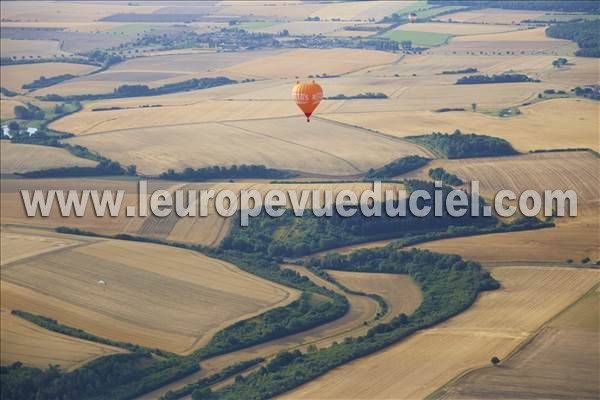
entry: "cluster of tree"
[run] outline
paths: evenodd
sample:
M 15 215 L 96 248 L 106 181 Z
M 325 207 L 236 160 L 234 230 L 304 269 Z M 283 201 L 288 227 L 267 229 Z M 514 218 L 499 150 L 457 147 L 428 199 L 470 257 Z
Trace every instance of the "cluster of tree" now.
M 94 167 L 85 167 L 79 166 L 54 168 L 31 171 L 28 172 L 16 173 L 20 176 L 27 178 L 39 178 L 62 177 L 80 177 L 101 176 L 136 175 L 136 165 L 130 165 L 124 168 L 119 162 L 108 160 L 102 160 Z
M 433 151 L 450 159 L 480 157 L 503 156 L 518 154 L 515 149 L 506 140 L 485 135 L 471 134 L 463 134 L 460 130 L 456 130 L 453 134 L 435 132 L 429 135 L 411 136 L 406 138 L 424 145 Z
M 461 74 L 474 73 L 478 72 L 478 69 L 473 67 L 468 67 L 468 68 L 456 70 L 448 70 L 442 71 L 442 74 L 447 74 L 445 75 L 452 74 Z
M 159 177 L 161 179 L 191 181 L 201 181 L 221 179 L 241 179 L 254 178 L 277 179 L 283 179 L 296 176 L 294 173 L 287 171 L 265 167 L 264 165 L 243 165 L 221 166 L 204 167 L 196 169 L 190 168 L 186 168 L 180 172 L 170 169 L 166 172 L 161 173 Z
M 366 92 L 364 93 L 359 93 L 361 94 L 347 96 L 343 94 L 339 94 L 334 96 L 327 97 L 326 99 L 333 100 L 360 99 L 387 99 L 388 97 L 385 93 L 377 92 Z
M 392 178 L 394 177 L 422 167 L 428 163 L 429 159 L 420 156 L 410 155 L 399 159 L 387 164 L 378 170 L 370 169 L 365 178 L 370 179 L 381 179 Z
M 11 65 L 36 64 L 55 62 L 63 62 L 68 63 L 88 65 L 93 65 L 97 67 L 98 63 L 85 57 L 74 56 L 72 57 L 68 57 L 64 55 L 45 58 L 38 56 L 37 58 L 22 56 L 19 60 L 16 56 L 8 57 L 4 57 L 0 58 L 0 66 Z
M 213 78 L 205 78 L 193 79 L 164 85 L 154 88 L 150 88 L 146 85 L 134 84 L 136 85 L 122 85 L 114 89 L 112 93 L 77 95 L 63 96 L 55 94 L 49 94 L 39 98 L 47 101 L 77 101 L 120 98 L 147 96 L 154 96 L 187 91 L 203 89 L 215 87 L 230 84 L 238 82 L 225 77 L 215 77 Z
M 11 399 L 28 400 L 51 399 L 76 400 L 87 398 L 101 399 L 106 398 L 118 398 L 107 396 L 113 387 L 133 381 L 141 380 L 150 369 L 144 366 L 150 363 L 156 366 L 149 354 L 135 352 L 135 353 L 120 354 L 99 358 L 71 372 L 63 372 L 57 366 L 51 365 L 47 370 L 43 370 L 23 366 L 19 363 L 0 367 L 2 399 Z
M 503 73 L 505 74 L 491 75 L 493 76 L 485 75 L 475 75 L 467 76 L 459 78 L 456 82 L 457 85 L 464 84 L 486 84 L 503 83 L 526 82 L 540 82 L 540 80 L 532 78 L 524 74 L 519 74 Z
M 16 315 L 48 330 L 75 337 L 85 340 L 91 341 L 117 347 L 123 348 L 132 352 L 154 353 L 162 357 L 173 357 L 175 354 L 158 349 L 151 349 L 135 344 L 108 339 L 97 336 L 80 329 L 61 324 L 57 320 L 23 311 L 14 309 L 11 314 Z
M 466 111 L 465 108 L 457 107 L 455 108 L 445 107 L 443 108 L 442 108 L 434 110 L 434 112 L 440 113 L 449 112 L 462 112 Z
M 444 255 L 419 250 L 403 251 L 389 246 L 384 248 L 363 250 L 346 255 L 327 256 L 322 259 L 311 259 L 310 264 L 312 268 L 323 268 L 350 271 L 408 274 L 419 284 L 423 292 L 423 303 L 411 316 L 400 314 L 390 322 L 377 325 L 368 331 L 367 335 L 356 338 L 347 338 L 341 343 L 335 343 L 329 347 L 308 352 L 303 354 L 298 351 L 280 353 L 258 371 L 212 394 L 213 398 L 219 400 L 242 399 L 255 400 L 274 397 L 324 373 L 340 365 L 374 352 L 399 340 L 419 330 L 443 321 L 463 311 L 474 302 L 479 292 L 498 288 L 499 284 L 475 262 L 468 262 L 455 255 Z
M 25 120 L 43 120 L 45 117 L 45 113 L 41 108 L 30 103 L 27 103 L 26 106 L 18 105 L 14 107 L 14 113 L 16 119 Z
M 38 79 L 30 83 L 22 85 L 22 89 L 28 89 L 32 90 L 37 89 L 48 87 L 62 82 L 68 80 L 75 78 L 77 76 L 70 74 L 65 74 L 47 78 L 42 76 Z
M 449 226 L 464 226 L 487 227 L 497 225 L 497 220 L 493 217 L 484 217 L 480 209 L 479 217 L 473 217 L 468 213 L 461 217 L 454 217 L 448 214 L 444 205 L 440 217 L 431 212 L 427 216 L 417 217 L 407 212 L 407 216 L 390 216 L 384 211 L 389 207 L 398 210 L 399 200 L 382 205 L 382 215 L 376 218 L 368 217 L 359 212 L 349 217 L 341 216 L 331 208 L 331 215 L 327 218 L 316 216 L 319 210 L 316 204 L 313 209 L 305 211 L 304 215 L 296 217 L 289 209 L 279 218 L 270 218 L 264 212 L 251 220 L 248 226 L 243 227 L 236 225 L 232 226 L 230 233 L 221 243 L 222 249 L 267 254 L 273 257 L 296 257 L 351 244 L 393 238 L 401 238 L 427 231 L 446 231 Z M 429 207 L 434 210 L 437 202 L 434 185 L 430 182 L 408 181 L 404 183 L 409 192 L 420 190 L 426 191 L 431 196 L 429 200 L 419 199 L 418 208 Z M 444 186 L 439 200 L 445 205 L 445 199 L 452 189 Z M 284 238 L 279 237 L 278 232 L 287 232 Z M 485 204 L 480 198 L 479 209 Z M 324 207 L 319 211 L 325 213 L 328 209 Z M 471 204 L 471 199 L 467 198 L 467 203 Z M 349 210 L 352 206 L 346 206 Z
M 202 378 L 196 382 L 185 386 L 176 390 L 167 392 L 164 396 L 161 397 L 161 400 L 176 400 L 191 394 L 193 400 L 206 400 L 211 398 L 207 396 L 211 395 L 210 386 L 222 381 L 265 361 L 263 357 L 253 359 L 239 362 L 228 366 L 219 372 L 204 378 Z
M 552 61 L 552 63 L 553 67 L 558 68 L 560 68 L 568 63 L 568 61 L 566 58 L 562 58 L 562 57 Z
M 433 179 L 437 181 L 441 181 L 444 184 L 455 186 L 461 186 L 464 182 L 457 176 L 447 171 L 441 167 L 436 167 L 438 168 L 433 168 L 428 171 L 428 175 Z
M 562 95 L 566 95 L 566 92 L 563 90 L 546 89 L 543 93 L 549 95 L 556 95 L 554 94 Z
M 575 52 L 575 56 L 600 58 L 600 35 L 597 34 L 600 30 L 600 20 L 589 20 L 591 21 L 570 22 L 552 25 L 546 29 L 546 35 L 555 38 L 571 40 L 576 42 L 580 48 L 580 49 Z
M 305 18 L 305 21 L 310 21 L 317 22 L 321 20 L 319 16 L 312 17 L 308 16 L 310 17 Z
M 343 29 L 349 31 L 359 31 L 376 32 L 383 31 L 384 29 L 380 27 L 376 26 L 362 25 L 353 25 L 351 26 L 344 26 Z
M 84 54 L 91 62 L 101 65 L 101 70 L 107 69 L 111 66 L 120 62 L 124 60 L 123 56 L 113 53 L 115 52 L 109 52 L 101 50 L 94 50 Z
M 598 86 L 593 86 L 595 87 L 577 87 L 572 90 L 576 96 L 585 97 L 592 99 L 599 100 L 600 100 L 600 90 Z
M 1 94 L 7 97 L 14 97 L 18 95 L 18 93 L 12 91 L 6 88 L 2 87 L 0 87 L 0 94 Z
M 266 342 L 309 329 L 340 317 L 346 313 L 349 307 L 346 298 L 332 292 L 328 293 L 332 301 L 316 301 L 311 294 L 304 292 L 299 299 L 284 307 L 275 308 L 251 319 L 241 321 L 229 326 L 216 334 L 208 345 L 201 350 L 203 354 L 215 355 L 229 352 L 257 344 Z
M 571 0 L 567 1 L 545 0 L 429 0 L 427 3 L 437 5 L 451 5 L 464 6 L 474 8 L 495 8 L 525 10 L 542 10 L 568 12 L 585 12 L 596 13 L 600 12 L 597 0 Z

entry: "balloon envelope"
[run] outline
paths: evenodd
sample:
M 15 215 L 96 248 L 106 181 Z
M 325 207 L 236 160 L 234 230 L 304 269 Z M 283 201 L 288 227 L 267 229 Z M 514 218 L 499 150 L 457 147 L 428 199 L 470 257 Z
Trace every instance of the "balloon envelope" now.
M 293 97 L 296 103 L 306 116 L 308 122 L 310 117 L 321 101 L 323 97 L 322 87 L 313 81 L 311 82 L 298 82 L 293 89 Z

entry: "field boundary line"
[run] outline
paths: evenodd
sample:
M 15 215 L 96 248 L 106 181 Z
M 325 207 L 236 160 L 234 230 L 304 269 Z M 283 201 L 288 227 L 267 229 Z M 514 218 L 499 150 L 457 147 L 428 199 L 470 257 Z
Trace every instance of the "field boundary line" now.
M 339 160 L 347 164 L 361 174 L 365 172 L 360 169 L 353 163 L 339 156 L 330 153 L 320 149 L 294 142 L 293 141 L 275 137 L 271 135 L 266 134 L 254 131 L 247 128 L 242 128 L 234 125 L 230 125 L 224 122 L 218 122 L 217 124 L 240 130 L 247 133 L 264 137 L 274 140 L 283 142 L 314 151 L 318 152 Z
M 500 365 L 509 361 L 527 347 L 547 326 L 551 322 L 566 312 L 592 293 L 596 291 L 600 287 L 600 283 L 596 283 L 596 284 L 573 302 L 561 310 L 544 322 L 527 337 L 524 339 L 502 360 Z M 461 380 L 463 378 L 470 374 L 480 370 L 495 368 L 494 366 L 484 365 L 485 366 L 473 367 L 462 372 L 443 385 L 436 389 L 425 397 L 424 400 L 437 400 L 444 393 L 445 389 Z M 521 268 L 521 266 L 516 265 L 508 266 L 509 267 Z
M 312 118 L 314 119 L 325 120 L 336 125 L 361 130 L 368 134 L 372 135 L 392 141 L 411 145 L 416 147 L 422 150 L 426 154 L 434 158 L 440 158 L 430 149 L 418 143 L 413 142 L 403 138 L 381 132 L 379 131 L 364 127 L 333 120 L 325 117 L 320 116 L 316 116 Z

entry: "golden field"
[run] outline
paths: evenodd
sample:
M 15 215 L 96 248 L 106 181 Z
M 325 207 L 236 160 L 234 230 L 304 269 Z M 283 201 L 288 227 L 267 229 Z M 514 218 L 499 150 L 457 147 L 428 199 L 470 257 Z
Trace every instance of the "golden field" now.
M 52 57 L 64 54 L 60 49 L 60 42 L 49 40 L 15 40 L 2 38 L 0 41 L 0 49 L 1 47 L 0 55 L 4 58 L 11 58 L 15 57 L 18 59 L 37 57 Z
M 426 23 L 410 24 L 404 24 L 397 28 L 397 30 L 404 31 L 425 32 L 429 32 L 447 34 L 455 36 L 471 35 L 475 35 L 506 32 L 524 29 L 518 26 L 498 25 L 468 24 L 453 23 L 425 22 Z
M 2 308 L 0 312 L 1 329 L 0 336 L 1 349 L 0 354 L 0 364 L 5 365 L 20 362 L 26 365 L 45 369 L 50 364 L 58 364 L 62 369 L 69 370 L 74 369 L 96 358 L 112 354 L 125 352 L 122 349 L 83 340 L 49 331 L 19 317 L 10 314 L 9 310 Z
M 598 348 L 600 341 L 598 329 L 600 310 L 600 292 L 596 290 L 581 299 L 543 327 L 530 342 L 496 368 L 490 366 L 467 373 L 456 382 L 443 388 L 434 398 L 441 399 L 494 399 L 507 398 L 532 399 L 561 397 L 596 398 L 600 395 L 600 389 L 597 384 Z
M 429 153 L 413 144 L 395 138 L 375 134 L 369 131 L 350 127 L 326 121 L 314 120 L 309 124 L 300 117 L 229 122 L 173 125 L 163 127 L 157 126 L 140 129 L 127 129 L 75 137 L 66 141 L 70 143 L 85 146 L 125 165 L 135 164 L 142 175 L 156 175 L 170 168 L 178 170 L 188 167 L 196 168 L 217 165 L 248 164 L 262 164 L 268 167 L 298 171 L 312 174 L 341 176 L 361 174 L 371 168 L 376 168 L 405 155 L 418 154 L 425 155 Z M 161 141 L 166 137 L 170 137 L 167 143 Z
M 391 63 L 398 59 L 397 55 L 386 52 L 372 50 L 350 49 L 295 49 L 276 55 L 242 63 L 223 69 L 223 72 L 255 77 L 268 78 L 306 78 L 310 75 L 339 75 L 367 68 L 372 66 Z
M 438 252 L 458 254 L 467 259 L 479 261 L 488 264 L 509 264 L 520 262 L 564 263 L 568 260 L 578 263 L 585 257 L 590 257 L 593 264 L 600 259 L 600 251 L 598 247 L 600 225 L 598 221 L 599 215 L 597 209 L 590 212 L 589 216 L 580 216 L 571 221 L 559 221 L 556 227 L 520 232 L 488 234 L 468 237 L 447 239 L 429 242 L 414 247 Z
M 322 118 L 362 127 L 401 137 L 438 132 L 452 132 L 458 128 L 464 133 L 476 133 L 499 137 L 507 140 L 519 151 L 546 149 L 582 148 L 599 149 L 598 135 L 600 106 L 597 102 L 579 99 L 553 99 L 519 108 L 523 114 L 506 118 L 471 112 L 450 112 L 438 113 L 429 111 L 413 112 L 366 112 L 325 114 Z M 463 103 L 463 107 L 470 106 Z
M 380 273 L 371 273 L 340 271 L 334 271 L 332 270 L 327 273 L 340 283 L 349 289 L 366 293 L 380 295 L 389 306 L 387 317 L 392 318 L 402 313 L 409 315 L 418 308 L 422 301 L 422 295 L 420 290 L 411 277 L 407 275 Z
M 94 66 L 81 64 L 53 62 L 49 63 L 42 63 L 4 66 L 0 67 L 0 74 L 3 87 L 18 92 L 23 91 L 22 85 L 33 82 L 43 76 L 47 78 L 55 76 L 68 74 L 75 75 L 84 75 L 98 68 Z
M 534 19 L 545 14 L 539 11 L 517 10 L 495 9 L 482 9 L 484 10 L 461 11 L 437 17 L 434 19 L 442 21 L 465 22 L 479 24 L 517 24 L 526 19 Z
M 119 13 L 132 12 L 132 6 L 115 4 L 105 4 L 80 2 L 80 3 L 63 4 L 45 1 L 30 1 L 21 3 L 9 2 L 3 2 L 1 8 L 2 14 L 4 18 L 26 22 L 65 22 L 92 22 L 112 14 Z M 135 12 L 144 13 L 148 13 L 159 9 L 159 7 L 147 6 L 135 6 Z
M 1 147 L 0 170 L 3 174 L 19 173 L 43 169 L 78 166 L 87 166 L 92 167 L 98 164 L 94 161 L 80 158 L 73 155 L 64 149 L 46 146 L 25 144 L 14 144 L 4 140 Z
M 492 274 L 502 285 L 502 289 L 483 293 L 471 308 L 446 322 L 418 333 L 388 348 L 340 367 L 280 397 L 292 399 L 357 399 L 422 398 L 466 370 L 486 365 L 493 355 L 503 358 L 548 320 L 575 301 L 600 281 L 600 272 L 595 270 L 543 267 L 499 267 L 491 270 Z
M 413 4 L 418 3 L 415 1 L 396 1 L 392 2 L 386 1 L 369 1 L 367 2 L 342 2 L 327 4 L 312 13 L 313 17 L 317 16 L 324 20 L 329 20 L 337 18 L 344 20 L 367 20 L 373 18 L 378 20 Z
M 463 53 L 470 52 L 483 53 L 514 52 L 518 54 L 542 54 L 563 55 L 572 56 L 577 47 L 573 42 L 566 40 L 550 38 L 545 35 L 545 27 L 509 32 L 488 34 L 461 36 L 452 39 L 449 45 L 435 49 L 431 52 L 438 54 Z
M 212 259 L 195 252 L 152 244 L 100 239 L 32 256 L 27 256 L 2 265 L 3 308 L 23 310 L 53 318 L 66 325 L 79 328 L 99 336 L 182 353 L 189 352 L 206 342 L 215 332 L 240 319 L 245 319 L 272 307 L 284 305 L 297 298 L 298 292 L 245 273 L 228 263 Z M 43 232 L 39 235 L 64 240 L 65 236 L 50 232 Z M 5 228 L 2 232 L 18 232 L 17 228 Z M 97 284 L 98 280 L 105 280 L 108 286 L 102 287 Z M 35 235 L 29 231 L 24 235 Z
M 211 246 L 217 246 L 229 231 L 231 223 L 239 223 L 234 219 L 222 217 L 216 213 L 212 199 L 208 205 L 208 215 L 204 217 L 177 217 L 174 213 L 167 218 L 159 218 L 151 215 L 147 217 L 126 217 L 124 210 L 118 217 L 99 217 L 94 215 L 91 207 L 87 208 L 84 217 L 61 217 L 57 203 L 52 206 L 49 217 L 38 216 L 31 218 L 27 218 L 20 190 L 74 190 L 78 191 L 95 189 L 101 191 L 110 189 L 124 191 L 122 210 L 129 206 L 137 206 L 139 202 L 137 194 L 138 182 L 134 180 L 90 179 L 84 182 L 79 179 L 3 179 L 0 207 L 2 224 L 28 225 L 47 228 L 55 228 L 59 226 L 67 226 L 103 234 L 112 235 L 122 233 Z M 160 189 L 167 190 L 172 193 L 176 190 L 213 190 L 218 191 L 227 189 L 239 194 L 241 190 L 256 190 L 263 195 L 269 190 L 296 191 L 305 190 L 332 190 L 333 200 L 341 190 L 348 189 L 354 191 L 359 197 L 361 192 L 373 186 L 368 183 L 346 183 L 316 184 L 284 183 L 272 184 L 266 181 L 222 182 L 200 183 L 178 183 L 151 180 L 147 183 L 149 192 Z M 382 190 L 392 190 L 396 192 L 404 189 L 403 185 L 387 183 L 382 185 Z M 308 208 L 312 203 L 312 197 L 309 197 Z M 198 204 L 194 203 L 194 207 L 198 210 Z

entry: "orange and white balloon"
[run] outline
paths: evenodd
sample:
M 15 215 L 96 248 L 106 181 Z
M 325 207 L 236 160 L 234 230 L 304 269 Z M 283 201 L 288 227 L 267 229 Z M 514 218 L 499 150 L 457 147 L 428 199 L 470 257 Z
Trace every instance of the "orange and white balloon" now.
M 321 101 L 323 97 L 323 91 L 320 85 L 313 81 L 311 82 L 297 82 L 293 89 L 293 97 L 299 108 L 303 111 L 307 118 L 307 122 L 310 122 L 310 117 Z

